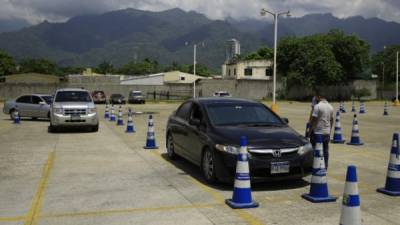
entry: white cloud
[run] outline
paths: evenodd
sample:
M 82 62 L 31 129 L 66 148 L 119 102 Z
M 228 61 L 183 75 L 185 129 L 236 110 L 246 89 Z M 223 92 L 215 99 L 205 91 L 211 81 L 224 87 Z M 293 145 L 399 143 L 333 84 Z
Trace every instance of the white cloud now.
M 346 17 L 360 15 L 366 17 L 378 17 L 390 21 L 395 21 L 400 22 L 400 0 L 302 0 L 250 0 L 246 1 L 242 0 L 213 0 L 209 1 L 199 0 L 0 0 L 0 19 L 11 18 L 23 18 L 33 23 L 37 23 L 46 19 L 52 21 L 61 21 L 77 15 L 100 13 L 129 7 L 134 8 L 155 11 L 159 11 L 171 8 L 178 7 L 187 11 L 192 10 L 202 13 L 213 19 L 222 19 L 228 17 L 239 18 L 260 18 L 259 14 L 260 8 L 267 8 L 273 11 L 280 11 L 291 10 L 293 16 L 298 17 L 312 13 L 331 13 L 339 17 Z

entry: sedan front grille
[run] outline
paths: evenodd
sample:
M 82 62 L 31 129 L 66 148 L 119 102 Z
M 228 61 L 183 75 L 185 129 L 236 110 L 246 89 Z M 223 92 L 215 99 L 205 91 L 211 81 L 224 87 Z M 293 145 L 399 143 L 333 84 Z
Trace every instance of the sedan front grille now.
M 294 158 L 298 156 L 297 151 L 298 153 L 298 148 L 293 148 L 289 149 L 249 149 L 249 153 L 254 157 L 261 159 L 267 160 L 278 159 L 284 159 L 288 160 Z
M 86 115 L 86 109 L 64 109 L 64 115 Z

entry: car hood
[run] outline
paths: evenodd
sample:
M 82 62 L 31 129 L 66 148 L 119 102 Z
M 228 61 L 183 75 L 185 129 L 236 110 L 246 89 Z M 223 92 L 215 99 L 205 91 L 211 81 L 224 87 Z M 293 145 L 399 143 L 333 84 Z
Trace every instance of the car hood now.
M 95 107 L 94 103 L 90 102 L 57 102 L 53 104 L 53 107 L 58 108 L 62 108 L 66 109 L 71 108 L 93 108 Z
M 268 127 L 226 126 L 214 128 L 214 134 L 212 138 L 214 139 L 215 143 L 220 144 L 239 146 L 241 136 L 246 136 L 248 139 L 248 144 L 249 148 L 259 149 L 272 148 L 272 149 L 279 148 L 292 148 L 296 147 L 301 146 L 307 143 L 308 141 L 294 130 L 287 126 L 277 127 Z

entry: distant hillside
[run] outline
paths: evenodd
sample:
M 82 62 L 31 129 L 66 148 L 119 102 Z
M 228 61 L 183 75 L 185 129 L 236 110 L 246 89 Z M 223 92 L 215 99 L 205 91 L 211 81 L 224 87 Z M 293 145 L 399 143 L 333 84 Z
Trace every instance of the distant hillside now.
M 20 19 L 0 19 L 0 33 L 5 32 L 9 32 L 16 31 L 25 27 L 31 26 L 27 21 Z
M 203 15 L 193 11 L 187 12 L 176 8 L 160 12 L 152 12 L 133 9 L 120 10 L 98 15 L 89 15 L 74 17 L 64 23 L 53 23 L 45 22 L 13 32 L 0 33 L 0 48 L 6 51 L 18 59 L 37 57 L 42 57 L 51 59 L 62 65 L 85 66 L 94 66 L 105 60 L 119 66 L 135 59 L 140 60 L 147 57 L 155 59 L 164 64 L 175 62 L 192 64 L 193 43 L 205 43 L 198 48 L 198 63 L 205 64 L 211 67 L 214 71 L 218 72 L 224 60 L 225 48 L 225 40 L 232 38 L 240 39 L 243 55 L 264 45 L 272 46 L 273 30 L 272 24 L 257 20 L 236 21 L 230 18 L 224 21 L 209 19 Z M 376 19 L 365 19 L 361 17 L 353 17 L 345 19 L 338 19 L 329 14 L 315 14 L 297 18 L 281 18 L 279 24 L 279 37 L 290 35 L 301 36 L 326 32 L 334 28 L 342 29 L 347 33 L 354 33 L 370 43 L 373 51 L 380 51 L 384 45 L 400 44 L 400 24 Z

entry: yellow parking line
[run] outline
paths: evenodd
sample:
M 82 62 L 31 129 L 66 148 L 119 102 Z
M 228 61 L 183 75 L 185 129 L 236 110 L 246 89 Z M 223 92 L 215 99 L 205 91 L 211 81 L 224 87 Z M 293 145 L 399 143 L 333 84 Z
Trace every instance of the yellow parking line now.
M 25 220 L 25 221 L 24 225 L 34 225 L 38 224 L 39 218 L 41 212 L 42 204 L 43 206 L 44 193 L 48 183 L 48 179 L 52 168 L 55 156 L 55 152 L 54 151 L 50 153 L 49 154 L 48 159 L 43 169 L 42 176 L 40 180 L 39 186 L 32 203 L 32 206 Z
M 16 222 L 21 221 L 26 219 L 26 217 L 24 216 L 19 216 L 15 217 L 0 217 L 0 222 Z
M 209 186 L 205 185 L 194 178 L 190 176 L 189 175 L 190 180 L 197 186 L 205 192 L 209 194 L 216 202 L 220 204 L 224 204 L 225 200 L 223 196 L 219 193 L 211 188 Z M 260 220 L 252 215 L 250 213 L 243 209 L 235 209 L 234 212 L 242 219 L 247 223 L 250 225 L 263 225 L 264 223 Z M 158 151 L 151 151 L 153 154 L 159 158 L 162 158 L 161 153 Z
M 167 211 L 172 211 L 182 209 L 210 208 L 213 207 L 220 205 L 221 204 L 193 204 L 195 205 L 165 206 L 161 207 L 145 208 L 136 208 L 126 209 L 104 210 L 95 211 L 79 212 L 63 213 L 57 214 L 46 214 L 39 217 L 44 218 L 52 218 L 69 217 L 90 216 L 104 216 L 118 214 L 123 214 L 139 212 L 146 212 Z

